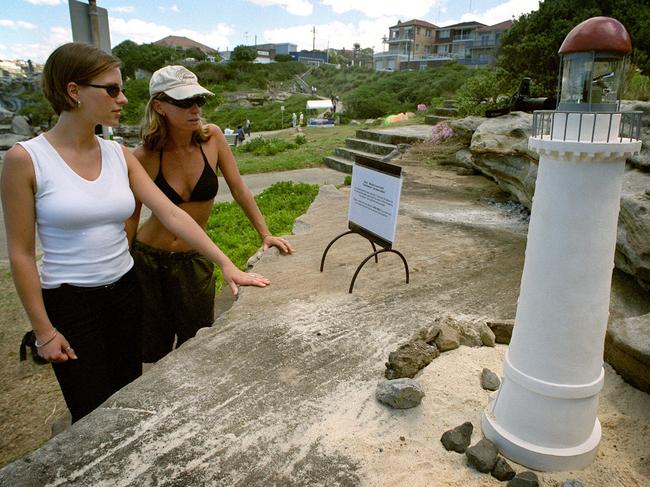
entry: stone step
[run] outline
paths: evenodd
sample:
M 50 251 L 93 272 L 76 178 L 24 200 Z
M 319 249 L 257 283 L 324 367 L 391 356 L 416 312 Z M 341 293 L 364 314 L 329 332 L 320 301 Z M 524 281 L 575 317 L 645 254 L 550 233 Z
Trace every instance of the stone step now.
M 0 124 L 0 134 L 6 134 L 11 133 L 12 125 L 10 124 Z
M 352 173 L 353 161 L 336 156 L 328 156 L 323 159 L 327 167 L 342 172 L 350 174 Z
M 360 139 L 376 141 L 381 143 L 394 145 L 401 144 L 413 144 L 423 141 L 422 137 L 394 133 L 387 133 L 370 129 L 360 129 L 356 131 L 356 138 Z
M 359 156 L 374 160 L 381 161 L 384 159 L 384 156 L 379 154 L 364 151 L 345 147 L 339 147 L 334 150 L 334 155 L 354 162 L 358 156 Z
M 438 123 L 443 121 L 447 121 L 452 119 L 452 117 L 435 115 L 426 115 L 425 118 L 425 124 L 434 125 Z
M 361 139 L 353 137 L 346 138 L 346 146 L 351 149 L 359 150 L 375 154 L 385 155 L 389 154 L 396 149 L 396 146 L 392 144 L 388 144 L 380 142 L 365 139 Z
M 434 115 L 445 116 L 450 117 L 454 117 L 458 115 L 458 110 L 457 108 L 437 107 L 435 108 L 434 109 Z
M 441 105 L 445 108 L 452 108 L 456 109 L 457 107 L 457 105 L 456 100 L 453 99 L 443 100 L 443 105 Z

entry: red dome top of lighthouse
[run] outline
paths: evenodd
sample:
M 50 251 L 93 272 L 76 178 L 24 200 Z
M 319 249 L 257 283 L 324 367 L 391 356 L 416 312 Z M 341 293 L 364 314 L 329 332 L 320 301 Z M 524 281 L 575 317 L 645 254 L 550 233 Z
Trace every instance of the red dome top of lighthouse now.
M 632 46 L 630 36 L 622 23 L 615 19 L 607 17 L 600 16 L 590 18 L 584 21 L 573 28 L 566 37 L 561 46 L 558 52 L 562 54 L 593 51 L 602 52 L 619 52 L 626 55 L 632 51 Z

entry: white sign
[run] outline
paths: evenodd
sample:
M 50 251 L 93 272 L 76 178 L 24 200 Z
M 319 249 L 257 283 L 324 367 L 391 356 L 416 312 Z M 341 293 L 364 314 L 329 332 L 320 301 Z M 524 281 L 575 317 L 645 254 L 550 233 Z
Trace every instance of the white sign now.
M 394 242 L 400 199 L 402 180 L 400 176 L 392 175 L 356 163 L 353 168 L 348 220 L 352 223 L 391 243 Z

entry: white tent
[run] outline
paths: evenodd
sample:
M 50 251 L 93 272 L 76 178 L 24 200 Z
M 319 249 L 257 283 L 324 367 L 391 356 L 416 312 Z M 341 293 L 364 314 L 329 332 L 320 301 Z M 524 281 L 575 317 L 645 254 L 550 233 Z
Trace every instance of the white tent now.
M 309 110 L 321 110 L 332 109 L 333 107 L 332 102 L 329 100 L 322 100 L 318 99 L 320 100 L 308 100 L 306 105 L 306 109 Z

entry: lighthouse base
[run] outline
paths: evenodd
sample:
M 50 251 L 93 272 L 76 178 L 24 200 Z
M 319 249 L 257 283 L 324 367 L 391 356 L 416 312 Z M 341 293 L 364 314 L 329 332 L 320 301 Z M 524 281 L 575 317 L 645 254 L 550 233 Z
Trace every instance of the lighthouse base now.
M 517 463 L 538 471 L 560 471 L 580 469 L 585 467 L 592 463 L 596 456 L 598 447 L 601 437 L 601 426 L 599 420 L 595 419 L 594 428 L 588 439 L 581 444 L 567 448 L 549 448 L 533 444 L 515 436 L 501 427 L 492 413 L 494 398 L 492 398 L 482 419 L 482 430 L 486 438 L 493 442 L 504 456 Z

